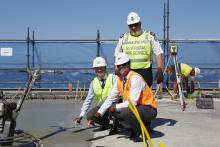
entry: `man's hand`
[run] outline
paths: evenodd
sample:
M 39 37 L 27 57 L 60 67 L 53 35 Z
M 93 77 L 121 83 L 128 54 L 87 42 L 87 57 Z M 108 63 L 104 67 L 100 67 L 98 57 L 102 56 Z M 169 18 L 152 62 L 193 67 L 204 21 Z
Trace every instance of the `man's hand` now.
M 110 112 L 113 113 L 115 113 L 116 109 L 116 105 L 114 103 L 110 108 Z
M 90 126 L 94 126 L 95 122 L 99 119 L 101 118 L 101 114 L 97 112 L 94 117 L 93 119 L 92 117 L 92 119 L 88 121 L 88 125 Z
M 94 120 L 89 120 L 88 122 L 88 126 L 94 126 L 95 122 Z
M 83 117 L 77 117 L 79 118 L 75 118 L 74 121 L 75 124 L 80 124 Z
M 119 110 L 116 109 L 116 104 L 114 104 L 109 108 L 109 112 L 110 114 L 108 115 L 113 116 L 114 114 L 115 113 L 120 113 Z
M 96 112 L 95 116 L 99 119 L 102 117 L 100 113 L 98 112 Z
M 163 68 L 159 67 L 157 69 L 157 84 L 161 84 L 159 83 L 163 82 L 163 74 L 162 69 Z

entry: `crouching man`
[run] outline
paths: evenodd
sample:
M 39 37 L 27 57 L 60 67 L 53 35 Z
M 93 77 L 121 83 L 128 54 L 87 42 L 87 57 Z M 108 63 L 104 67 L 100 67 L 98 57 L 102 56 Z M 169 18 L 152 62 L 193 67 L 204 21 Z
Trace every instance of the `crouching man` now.
M 99 124 L 101 129 L 108 129 L 109 127 L 109 114 L 107 110 L 106 113 L 102 113 L 103 115 L 104 116 L 100 119 L 94 119 L 96 118 L 95 115 L 100 106 L 104 101 L 107 97 L 112 89 L 114 81 L 117 79 L 117 76 L 112 74 L 108 74 L 106 70 L 106 66 L 107 66 L 105 59 L 101 57 L 96 57 L 93 62 L 93 67 L 95 71 L 96 75 L 93 80 L 90 84 L 90 86 L 88 94 L 85 100 L 81 109 L 81 113 L 80 113 L 79 117 L 75 118 L 74 120 L 76 124 L 80 124 L 82 119 L 86 113 L 86 117 L 88 121 L 88 125 L 94 125 L 95 123 Z M 97 106 L 96 106 L 89 110 L 89 109 L 94 98 L 97 102 Z
M 115 61 L 115 65 L 118 67 L 119 71 L 119 77 L 117 81 L 113 86 L 113 88 L 110 94 L 105 101 L 96 114 L 97 119 L 103 117 L 106 111 L 110 108 L 110 110 L 117 119 L 118 120 L 119 120 L 121 124 L 126 124 L 130 127 L 132 132 L 130 138 L 136 142 L 141 140 L 140 136 L 141 132 L 141 128 L 138 121 L 128 106 L 129 102 L 128 99 L 131 98 L 135 104 L 142 120 L 145 124 L 148 124 L 157 117 L 157 103 L 150 88 L 148 86 L 144 79 L 143 80 L 142 76 L 135 72 L 130 70 L 130 60 L 127 54 L 123 53 L 119 53 L 116 57 Z M 119 95 L 121 95 L 123 99 L 123 103 L 116 104 L 113 102 L 117 101 Z M 118 128 L 113 125 L 113 130 Z

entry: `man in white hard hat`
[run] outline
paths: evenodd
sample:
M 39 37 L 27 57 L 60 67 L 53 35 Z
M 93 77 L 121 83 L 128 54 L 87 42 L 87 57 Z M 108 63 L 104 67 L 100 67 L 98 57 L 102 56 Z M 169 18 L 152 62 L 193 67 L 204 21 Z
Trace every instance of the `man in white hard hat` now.
M 184 90 L 185 88 L 188 94 L 191 93 L 195 92 L 194 91 L 195 86 L 196 78 L 200 73 L 200 69 L 196 67 L 191 67 L 190 65 L 182 63 L 179 63 L 178 65 L 180 70 L 181 78 Z M 167 68 L 168 75 L 170 75 L 170 80 L 174 82 L 173 88 L 175 93 L 179 92 L 178 91 L 176 77 L 175 67 L 176 66 L 172 65 Z M 188 86 L 188 81 L 190 77 L 191 79 L 191 86 Z
M 106 70 L 106 66 L 107 66 L 105 59 L 102 57 L 96 57 L 93 62 L 93 67 L 95 71 L 96 75 L 90 85 L 87 97 L 86 98 L 81 109 L 81 112 L 79 116 L 75 119 L 75 123 L 76 123 L 80 124 L 82 119 L 86 113 L 86 117 L 89 122 L 88 121 L 88 125 L 92 125 L 95 123 L 96 123 L 100 124 L 100 128 L 103 129 L 107 129 L 109 124 L 108 111 L 103 115 L 102 119 L 96 120 L 91 123 L 90 120 L 92 120 L 94 118 L 97 111 L 100 107 L 100 106 L 108 95 L 112 89 L 113 83 L 116 79 L 118 77 L 112 74 L 108 74 Z M 94 98 L 95 98 L 98 103 L 98 105 L 93 108 L 89 110 L 89 108 Z M 87 112 L 88 110 L 88 114 Z
M 117 81 L 114 85 L 112 90 L 110 94 L 101 107 L 97 112 L 96 117 L 101 118 L 103 117 L 106 112 L 110 107 L 110 111 L 115 114 L 114 115 L 121 123 L 122 124 L 127 124 L 132 131 L 130 138 L 135 141 L 141 141 L 139 136 L 141 132 L 141 129 L 139 123 L 132 112 L 128 107 L 129 101 L 128 102 L 129 97 L 132 99 L 136 106 L 141 118 L 145 124 L 151 121 L 156 118 L 157 114 L 157 103 L 155 99 L 151 90 L 141 75 L 136 72 L 132 71 L 130 68 L 130 60 L 127 54 L 123 53 L 120 53 L 116 56 L 115 61 L 115 66 L 117 66 L 118 67 L 119 77 Z M 123 103 L 114 104 L 115 101 L 117 101 L 119 95 L 121 95 L 123 99 Z
M 141 25 L 141 19 L 137 12 L 130 12 L 127 17 L 127 23 L 129 30 L 129 32 L 123 34 L 119 39 L 117 46 L 116 46 L 114 55 L 115 57 L 121 52 L 127 53 L 131 61 L 131 69 L 140 74 L 145 80 L 149 87 L 151 87 L 153 81 L 152 66 L 152 57 L 153 52 L 156 57 L 157 65 L 157 84 L 161 83 L 163 79 L 163 75 L 162 71 L 163 67 L 163 56 L 162 58 L 163 51 L 159 42 L 156 38 L 156 35 L 152 32 L 144 30 L 142 30 Z M 115 71 L 117 74 L 117 68 L 115 65 Z

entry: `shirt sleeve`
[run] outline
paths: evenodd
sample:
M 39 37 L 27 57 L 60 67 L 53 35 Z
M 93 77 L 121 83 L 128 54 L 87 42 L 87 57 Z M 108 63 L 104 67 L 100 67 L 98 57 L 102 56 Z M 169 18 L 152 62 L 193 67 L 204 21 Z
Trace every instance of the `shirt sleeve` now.
M 149 39 L 153 50 L 153 52 L 156 56 L 164 53 L 163 52 L 163 51 L 161 46 L 159 42 L 156 38 L 156 37 L 152 35 L 151 34 Z
M 117 82 L 115 82 L 113 86 L 112 90 L 109 95 L 104 102 L 98 111 L 98 113 L 102 114 L 100 115 L 102 116 L 112 104 L 112 103 L 117 101 L 119 93 L 118 89 L 117 88 Z
M 113 85 L 117 82 L 118 78 L 118 76 L 114 74 L 113 75 Z
M 129 95 L 132 100 L 134 103 L 136 105 L 139 98 L 142 90 L 143 90 L 146 85 L 144 84 L 147 84 L 143 81 L 142 77 L 141 77 L 137 75 L 136 75 L 132 77 L 130 81 L 130 91 Z M 116 109 L 120 109 L 123 108 L 128 107 L 129 101 L 123 101 L 125 102 L 116 105 Z
M 118 54 L 118 53 L 122 52 L 122 47 L 121 49 L 122 45 L 122 39 L 123 41 L 122 37 L 120 37 L 116 46 L 114 56 L 115 58 Z
M 91 81 L 88 93 L 86 98 L 81 109 L 80 117 L 83 117 L 85 115 L 89 108 L 93 100 L 94 96 L 93 88 L 92 83 Z

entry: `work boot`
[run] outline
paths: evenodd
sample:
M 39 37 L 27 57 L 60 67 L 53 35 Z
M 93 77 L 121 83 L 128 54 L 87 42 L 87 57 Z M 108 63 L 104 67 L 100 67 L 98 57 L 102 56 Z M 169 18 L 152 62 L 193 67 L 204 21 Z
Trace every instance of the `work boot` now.
M 109 132 L 109 135 L 114 135 L 118 133 L 118 128 L 114 128 L 112 127 Z
M 162 92 L 158 92 L 157 97 L 157 99 L 162 99 Z
M 113 117 L 113 123 L 111 128 L 109 132 L 109 135 L 114 135 L 118 133 L 119 122 L 117 118 L 115 117 Z
M 147 129 L 149 133 L 150 134 L 156 132 L 151 128 L 147 128 Z
M 110 123 L 109 119 L 105 119 L 107 118 L 103 119 L 102 119 L 100 123 L 100 130 L 105 130 L 109 128 L 109 121 Z
M 106 130 L 109 128 L 109 125 L 101 125 L 100 128 L 101 131 Z
M 134 138 L 132 140 L 135 142 L 142 142 L 143 140 L 141 134 L 136 134 Z
M 135 142 L 142 142 L 143 140 L 141 136 L 141 132 L 140 131 L 136 132 L 135 133 L 132 129 L 131 132 L 131 133 L 129 138 Z

